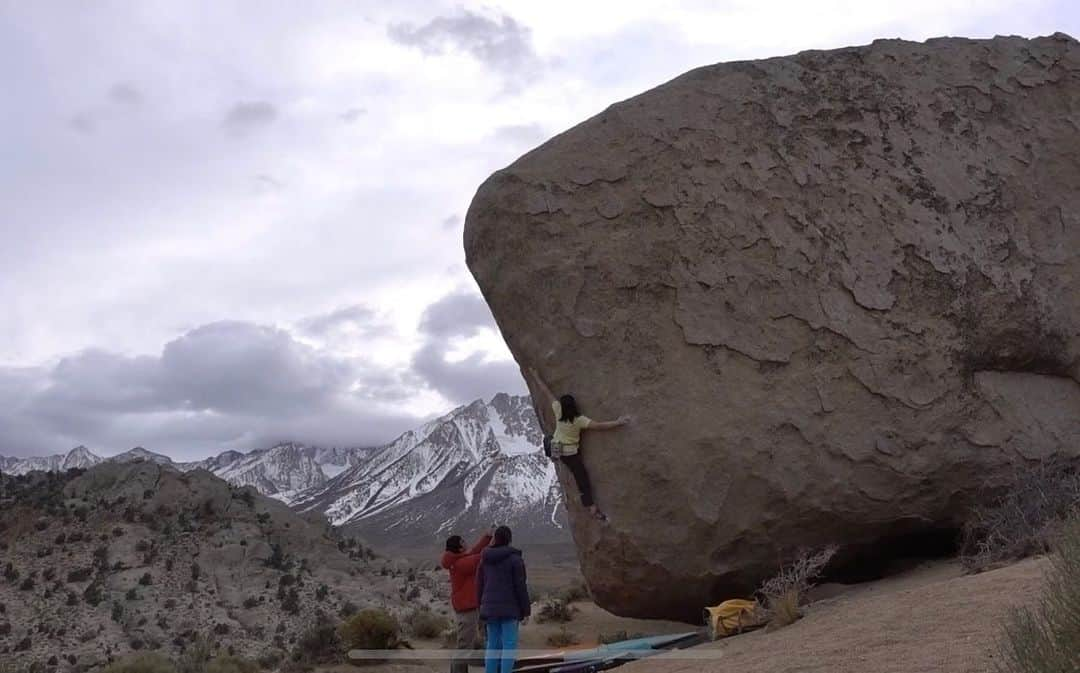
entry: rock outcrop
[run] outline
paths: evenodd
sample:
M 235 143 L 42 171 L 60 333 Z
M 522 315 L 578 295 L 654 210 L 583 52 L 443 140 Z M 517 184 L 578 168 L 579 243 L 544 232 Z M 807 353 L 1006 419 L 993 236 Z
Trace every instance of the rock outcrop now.
M 482 184 L 470 208 L 464 229 L 467 260 L 518 362 L 535 365 L 558 392 L 573 392 L 584 412 L 599 419 L 630 412 L 635 422 L 622 431 L 588 434 L 583 453 L 610 524 L 593 522 L 568 498 L 583 570 L 600 605 L 624 615 L 697 619 L 701 605 L 750 591 L 798 548 L 840 543 L 840 571 L 903 543 L 957 529 L 972 503 L 1006 479 L 1013 463 L 1080 451 L 1080 46 L 1061 34 L 1037 39 L 878 41 L 869 46 L 704 67 L 614 106 L 529 153 Z

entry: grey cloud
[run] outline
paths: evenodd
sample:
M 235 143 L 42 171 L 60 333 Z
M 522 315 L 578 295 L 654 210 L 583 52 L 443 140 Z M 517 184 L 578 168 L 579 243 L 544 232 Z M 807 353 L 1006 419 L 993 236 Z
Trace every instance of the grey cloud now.
M 284 330 L 240 322 L 221 322 L 200 327 L 167 344 L 161 356 L 161 367 L 171 395 L 188 407 L 198 410 L 274 414 L 306 410 L 323 405 L 327 399 L 348 388 L 351 372 L 348 364 L 297 342 Z
M 457 227 L 461 225 L 461 218 L 459 214 L 455 214 L 447 217 L 442 220 L 441 224 L 444 229 L 452 229 Z
M 358 120 L 362 116 L 367 114 L 367 109 L 358 107 L 356 108 L 350 108 L 340 115 L 340 119 L 344 122 L 350 124 Z
M 504 75 L 530 79 L 539 74 L 543 64 L 533 48 L 531 30 L 506 14 L 493 18 L 469 11 L 464 10 L 455 15 L 437 17 L 423 25 L 403 23 L 389 25 L 388 32 L 390 38 L 403 45 L 417 48 L 426 54 L 433 55 L 442 54 L 449 50 L 457 50 L 467 53 L 494 70 Z
M 96 121 L 93 116 L 88 113 L 80 113 L 73 116 L 69 121 L 69 127 L 82 134 L 87 135 L 94 133 L 96 129 Z
M 285 184 L 270 175 L 261 173 L 255 176 L 256 188 L 259 192 L 276 192 L 284 189 Z
M 388 334 L 390 330 L 389 326 L 385 324 L 375 311 L 368 307 L 360 304 L 356 304 L 339 308 L 326 313 L 310 316 L 299 321 L 296 326 L 307 335 L 325 337 L 336 332 L 347 331 L 366 336 L 375 336 Z
M 92 349 L 64 358 L 51 368 L 0 368 L 0 455 L 21 455 L 60 451 L 79 443 L 116 450 L 140 444 L 191 456 L 228 445 L 250 448 L 265 438 L 286 438 L 343 445 L 384 442 L 411 425 L 407 413 L 383 410 L 377 402 L 397 397 L 392 391 L 407 385 L 410 380 L 303 345 L 282 329 L 231 320 L 201 326 L 164 345 L 160 356 L 129 356 Z M 357 380 L 373 394 L 367 399 L 356 396 Z
M 142 101 L 142 95 L 140 91 L 131 84 L 123 83 L 116 83 L 109 91 L 109 98 L 116 103 L 126 105 L 139 105 Z
M 447 361 L 446 355 L 454 338 L 469 337 L 486 328 L 497 329 L 489 308 L 480 295 L 469 292 L 458 292 L 446 296 L 429 306 L 421 317 L 420 330 L 426 337 L 424 345 L 413 355 L 412 370 L 428 386 L 456 404 L 464 403 L 499 392 L 517 393 L 524 392 L 525 388 L 518 367 L 514 362 L 505 360 L 488 361 L 482 353 L 475 353 L 459 361 Z
M 534 123 L 530 124 L 512 125 L 501 126 L 496 129 L 492 135 L 493 139 L 498 142 L 509 143 L 519 145 L 533 146 L 538 144 L 545 139 L 547 134 L 541 125 Z
M 239 131 L 269 124 L 277 118 L 277 109 L 273 104 L 264 101 L 238 102 L 227 113 L 223 121 L 223 125 L 230 130 Z
M 526 389 L 518 367 L 513 361 L 486 361 L 482 354 L 476 353 L 460 361 L 450 362 L 445 359 L 445 344 L 432 340 L 415 354 L 412 364 L 414 371 L 423 378 L 428 385 L 455 404 L 462 404 L 481 398 L 488 398 L 495 392 L 518 394 L 524 393 Z
M 472 293 L 460 292 L 445 296 L 428 307 L 421 318 L 420 329 L 426 335 L 441 339 L 459 336 L 470 336 L 484 328 L 496 328 L 491 312 L 481 296 Z

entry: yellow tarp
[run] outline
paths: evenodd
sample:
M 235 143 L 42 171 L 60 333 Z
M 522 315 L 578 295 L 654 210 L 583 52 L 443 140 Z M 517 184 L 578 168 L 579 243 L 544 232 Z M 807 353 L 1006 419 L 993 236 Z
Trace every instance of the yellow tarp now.
M 764 625 L 766 621 L 764 611 L 756 601 L 740 599 L 730 599 L 716 606 L 705 608 L 705 617 L 713 639 L 734 635 L 743 631 Z

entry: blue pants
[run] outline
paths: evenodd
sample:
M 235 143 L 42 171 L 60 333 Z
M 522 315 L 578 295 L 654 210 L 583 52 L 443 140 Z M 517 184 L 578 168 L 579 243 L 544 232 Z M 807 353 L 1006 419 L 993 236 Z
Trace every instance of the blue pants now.
M 487 635 L 486 648 L 485 673 L 512 673 L 515 661 L 515 652 L 517 648 L 519 623 L 516 619 L 503 619 L 501 620 L 487 620 L 486 625 L 486 631 Z

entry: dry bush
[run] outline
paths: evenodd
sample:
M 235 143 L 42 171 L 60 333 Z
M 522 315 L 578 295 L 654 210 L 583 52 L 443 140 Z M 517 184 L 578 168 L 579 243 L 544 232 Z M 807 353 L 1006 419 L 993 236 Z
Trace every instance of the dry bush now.
M 566 603 L 572 603 L 587 600 L 591 598 L 587 585 L 581 580 L 576 580 L 570 584 L 559 593 L 557 597 Z
M 998 670 L 1004 673 L 1061 673 L 1080 671 L 1080 515 L 1075 515 L 1062 526 L 1054 544 L 1055 553 L 1051 558 L 1052 565 L 1038 604 L 1012 613 L 1006 624 L 999 646 Z
M 564 626 L 558 631 L 551 634 L 545 639 L 548 646 L 558 648 L 567 647 L 578 644 L 580 641 L 577 636 L 570 632 Z
M 571 621 L 578 610 L 561 599 L 555 598 L 545 600 L 541 605 L 536 616 L 537 623 L 547 623 L 551 622 L 564 623 Z
M 365 609 L 350 618 L 340 626 L 339 632 L 346 649 L 376 650 L 381 649 L 396 649 L 400 644 L 400 627 L 398 621 L 390 614 L 384 610 L 378 609 Z
M 258 673 L 261 667 L 258 663 L 245 659 L 233 656 L 223 655 L 219 655 L 208 662 L 206 666 L 205 673 Z
M 434 613 L 426 608 L 414 609 L 405 619 L 405 623 L 411 635 L 424 640 L 432 640 L 440 638 L 451 626 L 450 621 L 445 617 Z
M 961 562 L 968 571 L 977 572 L 1032 555 L 1049 551 L 1052 539 L 1064 520 L 1080 506 L 1080 472 L 1063 461 L 1055 459 L 1041 462 L 1033 466 L 1020 466 L 1015 469 L 1008 488 L 1001 497 L 989 505 L 976 507 L 972 513 L 972 518 L 965 524 L 961 549 Z
M 805 601 L 807 593 L 837 551 L 837 546 L 830 546 L 816 553 L 802 552 L 790 565 L 782 566 L 778 574 L 763 583 L 756 592 L 763 598 L 763 603 L 768 615 L 770 628 L 779 628 L 795 622 L 801 617 L 800 608 Z
M 157 653 L 144 653 L 126 657 L 111 664 L 104 669 L 104 673 L 176 673 L 177 669 L 165 656 Z
M 633 640 L 647 637 L 646 634 L 638 632 L 630 633 L 624 630 L 620 630 L 612 633 L 602 633 L 598 635 L 598 644 L 609 644 L 629 640 Z
M 343 643 L 339 628 L 326 615 L 320 615 L 314 624 L 301 634 L 291 654 L 292 661 L 304 664 L 329 664 L 341 662 L 343 654 Z

